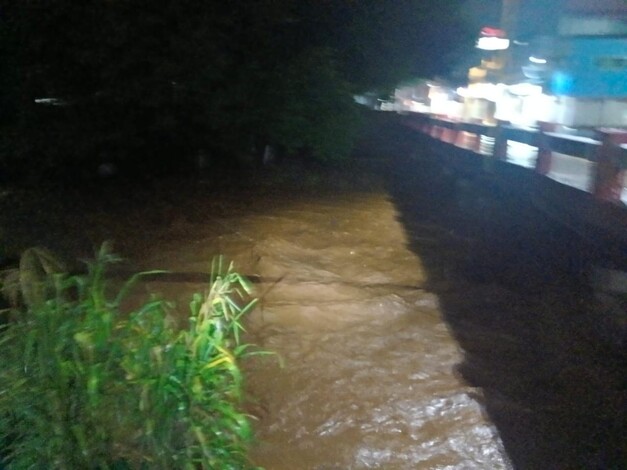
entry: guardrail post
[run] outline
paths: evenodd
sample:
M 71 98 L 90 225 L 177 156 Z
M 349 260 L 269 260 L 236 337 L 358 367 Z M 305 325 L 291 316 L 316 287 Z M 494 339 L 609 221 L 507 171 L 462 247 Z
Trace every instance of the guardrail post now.
M 430 132 L 430 136 L 434 138 L 439 140 L 442 133 L 442 127 L 436 123 L 433 123 Z
M 496 126 L 493 131 L 494 142 L 493 153 L 493 157 L 498 160 L 505 161 L 507 160 L 507 144 L 508 140 L 506 137 L 504 128 L 505 122 L 498 120 Z
M 482 134 L 480 133 L 473 133 L 471 139 L 470 144 L 470 148 L 473 152 L 478 153 L 480 153 L 481 149 L 481 138 Z
M 457 146 L 461 148 L 474 151 L 474 148 L 478 146 L 476 146 L 475 134 L 473 134 L 462 128 L 459 132 L 456 141 L 453 143 Z
M 458 127 L 456 123 L 454 124 L 447 123 L 447 126 L 444 127 L 442 132 L 441 139 L 444 142 L 452 144 L 456 142 L 458 131 Z
M 593 193 L 595 197 L 602 200 L 616 203 L 620 203 L 625 179 L 625 171 L 626 151 L 620 146 L 627 143 L 627 131 L 620 129 L 599 129 L 598 132 L 601 145 L 598 149 L 596 172 L 594 182 Z
M 476 153 L 480 153 L 481 145 L 481 131 L 470 123 L 466 123 L 466 125 L 462 124 L 458 124 L 457 131 L 457 135 L 455 140 L 453 143 L 457 146 L 469 150 Z
M 546 133 L 555 131 L 556 125 L 552 123 L 541 122 L 539 125 L 538 142 L 537 140 L 538 153 L 535 168 L 536 172 L 544 175 L 548 174 L 551 168 L 552 156 L 553 153 L 550 145 L 550 141 L 549 137 Z
M 467 148 L 466 145 L 466 133 L 463 128 L 464 127 L 459 127 L 455 142 L 453 142 L 454 145 L 461 148 Z
M 463 131 L 462 146 L 464 148 L 472 151 L 478 153 L 480 149 L 480 135 L 467 131 Z

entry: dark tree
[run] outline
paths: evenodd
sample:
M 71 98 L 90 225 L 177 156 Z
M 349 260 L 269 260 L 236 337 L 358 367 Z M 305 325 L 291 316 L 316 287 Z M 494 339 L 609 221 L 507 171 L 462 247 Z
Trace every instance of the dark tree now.
M 254 144 L 274 143 L 290 152 L 301 151 L 317 159 L 332 160 L 349 154 L 359 115 L 351 95 L 368 90 L 384 90 L 413 75 L 429 75 L 443 70 L 443 58 L 459 22 L 454 11 L 458 1 L 441 2 L 418 0 L 236 0 L 214 1 L 182 0 L 88 0 L 77 2 L 66 0 L 4 0 L 0 8 L 0 95 L 2 136 L 0 160 L 4 168 L 47 171 L 77 166 L 81 161 L 93 166 L 108 160 L 139 166 L 142 170 L 168 169 L 201 150 L 226 159 L 249 151 Z M 47 105 L 34 101 L 48 98 Z

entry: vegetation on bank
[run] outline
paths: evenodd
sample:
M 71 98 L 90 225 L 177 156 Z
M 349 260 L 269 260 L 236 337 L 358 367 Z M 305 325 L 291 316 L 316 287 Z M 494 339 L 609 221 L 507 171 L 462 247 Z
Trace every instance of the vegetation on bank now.
M 194 295 L 190 303 L 189 323 L 183 330 L 175 326 L 168 315 L 172 306 L 165 300 L 150 298 L 137 305 L 126 298 L 133 286 L 145 273 L 136 274 L 121 287 L 114 289 L 106 279 L 106 269 L 119 260 L 104 244 L 84 275 L 55 274 L 57 267 L 45 251 L 29 250 L 22 258 L 19 269 L 5 277 L 2 286 L 13 306 L 2 312 L 4 322 L 0 334 L 0 461 L 9 469 L 35 468 L 85 469 L 239 469 L 252 467 L 245 454 L 252 435 L 249 421 L 239 406 L 242 392 L 242 375 L 237 362 L 246 355 L 255 354 L 240 340 L 242 318 L 255 304 L 247 300 L 251 292 L 249 283 L 219 258 L 213 261 L 209 292 Z
M 68 173 L 125 171 L 169 173 L 185 165 L 192 168 L 199 158 L 214 164 L 254 155 L 259 159 L 267 144 L 315 160 L 340 160 L 349 154 L 360 121 L 353 95 L 366 92 L 388 93 L 400 81 L 413 76 L 434 76 L 450 66 L 447 50 L 459 42 L 464 23 L 459 12 L 460 0 L 446 2 L 358 0 L 354 1 L 280 0 L 243 0 L 232 2 L 169 0 L 162 2 L 103 0 L 72 2 L 56 0 L 48 2 L 3 2 L 0 16 L 0 181 L 37 176 L 45 178 Z

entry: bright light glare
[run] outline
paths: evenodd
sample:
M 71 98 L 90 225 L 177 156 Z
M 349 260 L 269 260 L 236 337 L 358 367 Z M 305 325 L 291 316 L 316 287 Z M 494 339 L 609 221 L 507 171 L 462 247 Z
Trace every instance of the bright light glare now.
M 533 56 L 530 56 L 529 59 L 530 62 L 538 64 L 546 64 L 547 62 L 547 60 L 542 58 L 538 58 Z
M 494 37 L 482 37 L 478 39 L 476 47 L 479 49 L 490 51 L 503 50 L 509 49 L 510 41 L 511 40 L 502 38 Z
M 56 98 L 38 98 L 34 99 L 34 103 L 40 104 L 56 106 L 60 106 L 66 104 L 63 100 Z
M 540 85 L 536 85 L 529 83 L 520 83 L 509 86 L 508 91 L 514 95 L 523 96 L 538 95 L 542 93 L 542 88 Z
M 495 102 L 499 100 L 502 95 L 503 91 L 506 86 L 501 83 L 497 84 L 489 83 L 476 83 L 470 85 L 465 92 L 465 97 L 468 97 L 484 99 Z

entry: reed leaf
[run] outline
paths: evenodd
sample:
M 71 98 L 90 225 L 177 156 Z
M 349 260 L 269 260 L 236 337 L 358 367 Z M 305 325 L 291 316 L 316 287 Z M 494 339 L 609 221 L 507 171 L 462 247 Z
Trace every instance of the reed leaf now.
M 19 274 L 20 297 L 24 300 L 11 308 L 12 320 L 0 332 L 0 462 L 9 469 L 35 468 L 100 469 L 251 468 L 245 453 L 252 434 L 246 416 L 238 407 L 243 378 L 237 363 L 243 356 L 260 353 L 240 344 L 241 318 L 254 307 L 243 295 L 251 292 L 245 280 L 219 257 L 212 261 L 211 285 L 204 295 L 194 294 L 190 303 L 189 327 L 183 331 L 175 328 L 169 320 L 171 304 L 161 299 L 148 299 L 133 311 L 122 311 L 122 302 L 144 275 L 165 272 L 153 271 L 135 274 L 115 293 L 108 297 L 107 267 L 121 260 L 104 243 L 85 275 L 68 276 L 56 272 L 61 267 L 47 251 L 30 251 L 23 256 Z

